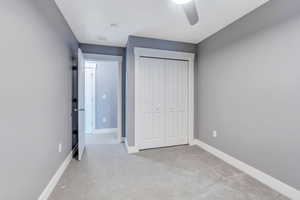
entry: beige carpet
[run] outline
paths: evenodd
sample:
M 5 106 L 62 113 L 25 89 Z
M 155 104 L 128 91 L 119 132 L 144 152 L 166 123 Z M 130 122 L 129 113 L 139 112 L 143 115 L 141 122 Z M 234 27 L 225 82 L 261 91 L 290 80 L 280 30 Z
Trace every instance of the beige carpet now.
M 82 161 L 80 162 L 73 160 L 55 189 L 49 200 L 282 200 L 287 199 L 276 192 L 230 166 L 208 153 L 198 147 L 192 146 L 183 146 L 150 150 L 144 151 L 134 155 L 127 154 L 123 145 L 117 144 L 109 145 L 89 145 Z

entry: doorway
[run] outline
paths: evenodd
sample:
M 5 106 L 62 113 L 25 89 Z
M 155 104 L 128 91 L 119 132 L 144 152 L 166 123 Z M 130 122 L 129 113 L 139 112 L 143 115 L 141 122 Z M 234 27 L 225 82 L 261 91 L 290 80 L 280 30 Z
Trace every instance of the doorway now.
M 122 57 L 91 54 L 85 54 L 85 116 L 85 126 L 86 144 L 116 144 L 122 142 L 122 70 Z

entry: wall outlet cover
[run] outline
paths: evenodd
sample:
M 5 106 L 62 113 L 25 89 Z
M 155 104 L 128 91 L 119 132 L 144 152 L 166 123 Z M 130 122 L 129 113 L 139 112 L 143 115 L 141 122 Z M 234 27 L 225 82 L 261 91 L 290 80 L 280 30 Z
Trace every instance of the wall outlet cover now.
M 62 151 L 62 146 L 61 142 L 58 146 L 58 152 L 61 153 Z

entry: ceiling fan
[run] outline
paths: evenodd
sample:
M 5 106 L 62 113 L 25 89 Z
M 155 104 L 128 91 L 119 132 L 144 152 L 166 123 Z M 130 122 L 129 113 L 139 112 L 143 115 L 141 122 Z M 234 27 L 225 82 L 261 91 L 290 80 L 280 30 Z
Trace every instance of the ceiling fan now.
M 182 6 L 185 13 L 187 17 L 190 24 L 190 25 L 194 25 L 199 22 L 199 17 L 197 9 L 195 0 L 173 0 L 176 4 L 180 4 Z

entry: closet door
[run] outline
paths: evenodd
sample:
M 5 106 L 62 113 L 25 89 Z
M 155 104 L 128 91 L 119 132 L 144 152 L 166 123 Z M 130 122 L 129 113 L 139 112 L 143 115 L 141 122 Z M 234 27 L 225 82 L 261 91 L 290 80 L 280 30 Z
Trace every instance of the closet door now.
M 135 132 L 137 140 L 138 147 L 141 149 L 145 149 L 165 146 L 164 119 L 164 96 L 165 88 L 164 90 L 165 67 L 164 68 L 165 61 L 162 59 L 149 58 L 139 57 L 139 65 L 136 72 L 136 100 L 136 107 L 137 111 L 136 122 L 136 128 Z
M 165 60 L 165 71 L 166 69 L 165 78 L 165 117 L 165 146 L 179 145 L 188 143 L 188 61 L 170 60 Z

